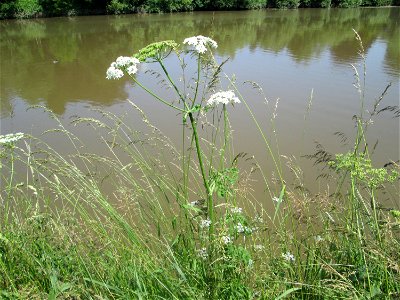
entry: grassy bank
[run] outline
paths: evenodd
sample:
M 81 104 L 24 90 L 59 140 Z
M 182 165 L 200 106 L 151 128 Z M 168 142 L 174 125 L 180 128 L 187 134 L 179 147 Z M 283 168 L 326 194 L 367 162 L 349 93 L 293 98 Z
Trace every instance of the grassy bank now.
M 73 151 L 68 155 L 60 155 L 54 146 L 27 134 L 1 136 L 2 213 L 0 243 L 0 296 L 6 299 L 337 299 L 395 299 L 400 297 L 400 221 L 398 180 L 399 164 L 393 161 L 378 169 L 371 160 L 373 148 L 367 141 L 366 134 L 378 115 L 399 117 L 399 107 L 384 106 L 385 89 L 370 108 L 365 107 L 364 91 L 365 65 L 354 69 L 356 89 L 360 97 L 360 112 L 354 118 L 354 137 L 346 137 L 351 143 L 342 154 L 332 154 L 320 147 L 310 157 L 323 169 L 327 182 L 325 191 L 315 195 L 310 193 L 302 181 L 302 171 L 293 159 L 279 155 L 274 144 L 279 136 L 266 136 L 236 85 L 234 78 L 225 74 L 223 69 L 226 62 L 216 62 L 212 51 L 218 43 L 206 37 L 187 38 L 180 46 L 172 40 L 150 44 L 133 57 L 118 57 L 107 71 L 107 78 L 112 80 L 127 76 L 138 86 L 153 97 L 157 109 L 175 110 L 183 140 L 178 147 L 150 122 L 142 110 L 129 100 L 131 111 L 126 113 L 145 124 L 146 130 L 140 132 L 133 128 L 129 117 L 98 110 L 99 118 L 77 118 L 72 121 L 74 126 L 90 126 L 102 145 L 101 155 L 87 149 L 77 135 L 66 129 L 56 115 L 44 107 L 34 108 L 44 110 L 57 124 L 56 129 L 45 132 L 45 136 L 60 135 L 71 142 Z M 274 170 L 263 170 L 252 154 L 236 153 L 232 142 L 235 125 L 229 122 L 229 112 L 239 106 L 246 110 L 260 136 L 260 142 Z M 160 90 L 154 91 L 143 85 L 136 76 L 142 64 L 148 65 L 146 76 L 152 76 L 160 85 Z M 165 67 L 164 59 L 168 56 L 181 66 L 182 76 L 175 79 Z M 251 182 L 256 174 L 264 183 L 265 195 L 252 195 Z M 364 57 L 362 42 L 356 32 L 361 57 Z M 273 210 L 266 210 L 266 202 L 273 204 Z
M 83 1 L 69 0 L 5 0 L 0 3 L 0 19 L 13 18 L 31 18 L 40 17 L 63 16 L 88 15 L 97 14 L 114 14 L 147 13 L 176 12 L 185 11 L 208 10 L 234 10 L 249 9 L 272 8 L 298 8 L 319 7 L 323 8 L 338 7 L 348 8 L 349 7 L 372 6 L 379 6 L 400 5 L 399 0 L 220 0 L 216 1 L 204 0 L 175 0 L 171 1 L 159 0 L 104 0 L 100 1 L 88 0 Z

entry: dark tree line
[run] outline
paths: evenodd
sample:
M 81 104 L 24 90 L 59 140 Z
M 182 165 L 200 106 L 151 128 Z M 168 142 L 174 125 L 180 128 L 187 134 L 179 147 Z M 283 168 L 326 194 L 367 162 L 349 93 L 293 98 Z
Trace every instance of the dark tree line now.
M 400 0 L 2 0 L 0 4 L 0 18 L 28 18 L 46 16 L 66 16 L 92 14 L 112 14 L 143 13 L 147 12 L 151 13 L 184 11 L 203 10 L 229 10 L 248 9 L 273 8 L 323 7 L 321 8 L 338 7 L 381 6 L 394 5 L 400 5 Z

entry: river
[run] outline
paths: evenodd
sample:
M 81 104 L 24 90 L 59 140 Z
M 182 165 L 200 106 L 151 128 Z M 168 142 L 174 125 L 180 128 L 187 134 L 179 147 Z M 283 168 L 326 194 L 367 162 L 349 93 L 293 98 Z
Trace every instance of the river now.
M 304 181 L 316 192 L 323 188 L 316 178 L 319 173 L 304 156 L 315 152 L 317 142 L 333 153 L 348 151 L 354 134 L 354 115 L 360 112 L 359 92 L 353 87 L 354 71 L 351 64 L 357 67 L 362 76 L 362 60 L 358 54 L 359 48 L 352 29 L 356 30 L 361 37 L 365 51 L 366 70 L 364 110 L 370 109 L 388 84 L 392 83 L 380 107 L 399 105 L 400 35 L 400 7 L 387 8 L 266 10 L 231 12 L 204 12 L 149 15 L 101 16 L 0 21 L 1 78 L 1 133 L 24 132 L 36 135 L 55 126 L 54 120 L 40 110 L 27 108 L 33 105 L 43 105 L 51 110 L 72 130 L 77 130 L 69 123 L 74 116 L 91 116 L 93 107 L 123 115 L 130 109 L 126 99 L 134 101 L 163 132 L 179 145 L 181 136 L 180 126 L 181 118 L 167 111 L 128 80 L 112 81 L 105 80 L 105 70 L 119 55 L 130 55 L 152 42 L 171 39 L 181 43 L 185 38 L 199 34 L 212 37 L 219 43 L 215 53 L 218 62 L 230 57 L 224 68 L 227 74 L 235 74 L 237 85 L 271 140 L 275 151 L 296 161 L 304 169 Z M 244 152 L 257 157 L 264 169 L 270 167 L 262 141 L 256 128 L 244 106 L 229 108 L 236 153 Z M 399 159 L 399 119 L 388 113 L 378 115 L 368 133 L 372 144 L 379 140 L 374 156 L 375 166 L 380 167 L 390 161 Z M 89 129 L 79 128 L 79 134 L 89 149 L 95 149 L 97 140 Z M 51 141 L 61 153 L 71 150 L 64 139 L 53 136 Z M 139 74 L 139 79 L 147 85 L 155 88 L 154 79 Z M 127 117 L 132 126 L 142 128 L 136 114 Z M 243 81 L 253 81 L 263 88 L 264 96 L 259 92 Z M 178 77 L 178 65 L 168 64 L 172 74 Z M 346 146 L 337 133 L 341 132 L 348 136 Z

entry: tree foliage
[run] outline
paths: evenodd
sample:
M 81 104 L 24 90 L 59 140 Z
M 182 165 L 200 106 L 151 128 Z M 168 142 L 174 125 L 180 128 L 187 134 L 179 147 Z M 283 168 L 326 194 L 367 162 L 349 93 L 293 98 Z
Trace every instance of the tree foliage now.
M 0 4 L 0 19 L 9 18 L 28 18 L 44 16 L 66 16 L 88 14 L 114 14 L 143 13 L 147 12 L 152 13 L 171 12 L 201 10 L 226 10 L 270 8 L 293 9 L 300 7 L 318 7 L 322 8 L 337 7 L 341 7 L 346 8 L 350 7 L 400 5 L 400 0 L 214 0 L 216 1 L 208 0 L 3 0 Z

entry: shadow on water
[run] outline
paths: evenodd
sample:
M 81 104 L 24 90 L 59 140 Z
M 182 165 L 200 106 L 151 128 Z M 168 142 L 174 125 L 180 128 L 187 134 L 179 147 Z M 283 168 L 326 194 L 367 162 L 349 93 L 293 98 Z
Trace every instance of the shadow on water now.
M 312 9 L 281 11 L 269 10 L 238 12 L 207 12 L 153 15 L 105 16 L 43 19 L 35 20 L 12 20 L 0 22 L 1 36 L 1 112 L 3 116 L 11 110 L 13 99 L 21 98 L 29 104 L 44 103 L 57 114 L 63 114 L 67 103 L 85 101 L 103 105 L 110 105 L 116 101 L 126 99 L 127 93 L 122 82 L 104 81 L 104 74 L 109 63 L 119 55 L 132 53 L 155 40 L 174 39 L 181 42 L 185 37 L 200 34 L 212 36 L 220 43 L 216 54 L 234 58 L 241 49 L 248 48 L 250 53 L 262 50 L 278 54 L 285 51 L 295 63 L 309 63 L 326 51 L 330 52 L 331 60 L 336 64 L 346 64 L 354 62 L 357 58 L 355 49 L 357 48 L 351 28 L 356 29 L 362 37 L 367 52 L 377 40 L 382 41 L 387 45 L 384 56 L 384 71 L 391 76 L 396 76 L 400 70 L 399 41 L 399 8 L 362 8 L 358 9 Z

